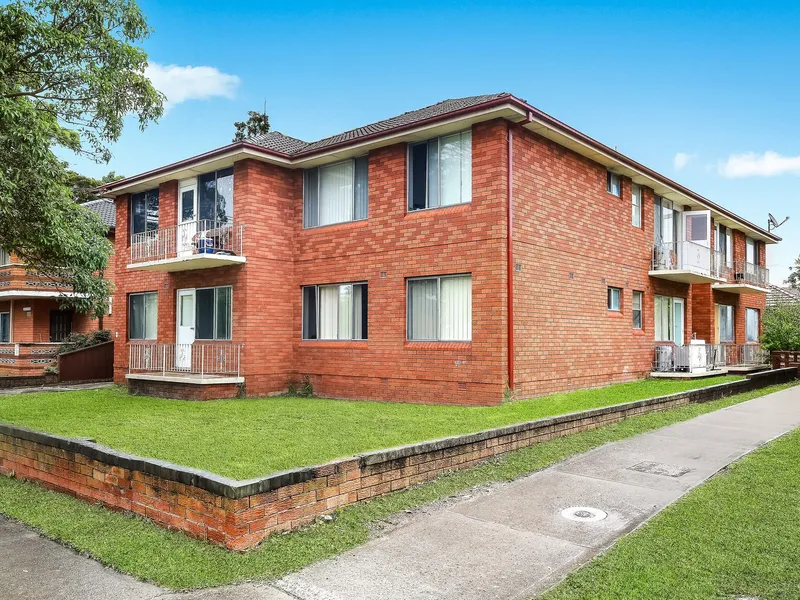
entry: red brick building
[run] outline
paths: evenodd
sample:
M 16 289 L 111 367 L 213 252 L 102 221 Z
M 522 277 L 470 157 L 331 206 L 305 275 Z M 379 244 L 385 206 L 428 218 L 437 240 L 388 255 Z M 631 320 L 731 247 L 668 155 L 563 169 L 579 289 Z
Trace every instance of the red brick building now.
M 71 333 L 85 333 L 101 329 L 115 330 L 113 300 L 109 306 L 110 312 L 100 320 L 61 306 L 63 298 L 72 294 L 71 288 L 32 272 L 14 255 L 0 251 L 0 375 L 37 375 L 54 362 L 53 356 L 59 343 Z M 105 198 L 85 203 L 85 207 L 96 212 L 108 227 L 108 238 L 114 243 L 115 214 L 113 203 Z M 104 277 L 113 281 L 114 269 L 111 264 Z
M 202 398 L 279 393 L 307 378 L 319 395 L 418 402 L 493 404 L 501 402 L 510 387 L 520 397 L 636 379 L 656 372 L 689 371 L 754 361 L 767 283 L 766 246 L 780 240 L 772 234 L 506 93 L 447 101 L 310 144 L 273 132 L 107 185 L 107 195 L 116 199 L 116 380 L 144 393 Z

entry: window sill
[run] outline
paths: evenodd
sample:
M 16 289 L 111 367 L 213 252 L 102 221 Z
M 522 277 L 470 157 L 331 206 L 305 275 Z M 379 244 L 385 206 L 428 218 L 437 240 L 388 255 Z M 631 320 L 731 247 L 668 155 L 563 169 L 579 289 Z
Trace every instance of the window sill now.
M 607 316 L 614 318 L 620 318 L 624 316 L 622 312 L 618 310 L 615 310 L 607 309 Z
M 301 345 L 306 347 L 329 348 L 364 348 L 368 347 L 368 340 L 301 340 Z
M 472 346 L 472 341 L 466 341 L 461 342 L 453 341 L 407 341 L 404 344 L 404 348 L 412 350 L 471 350 Z
M 414 218 L 423 215 L 428 215 L 432 212 L 436 212 L 438 214 L 453 212 L 470 211 L 472 206 L 472 202 L 463 203 L 449 206 L 443 206 L 430 208 L 411 210 L 406 209 L 405 218 Z
M 318 231 L 334 231 L 338 229 L 354 227 L 364 224 L 368 221 L 368 216 L 367 218 L 356 220 L 317 226 L 309 227 L 303 227 L 301 231 L 305 234 Z

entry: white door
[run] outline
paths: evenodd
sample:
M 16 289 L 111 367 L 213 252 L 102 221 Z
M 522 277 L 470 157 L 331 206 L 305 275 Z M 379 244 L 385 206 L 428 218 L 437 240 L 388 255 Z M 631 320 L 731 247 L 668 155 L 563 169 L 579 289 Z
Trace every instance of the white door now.
M 178 206 L 178 229 L 176 238 L 177 244 L 177 254 L 179 257 L 193 254 L 195 246 L 194 241 L 194 237 L 197 232 L 197 181 L 195 177 L 190 179 L 183 180 L 179 183 Z
M 684 345 L 684 299 L 678 298 L 673 299 L 673 338 L 675 345 L 680 346 Z
M 710 211 L 687 211 L 682 213 L 685 240 L 682 244 L 681 256 L 682 260 L 681 268 L 707 273 L 711 272 L 711 255 L 710 232 L 711 216 Z
M 187 371 L 191 370 L 192 364 L 192 345 L 195 340 L 195 289 L 186 289 L 177 291 L 177 332 L 176 355 L 175 359 L 176 365 L 176 370 L 183 370 Z

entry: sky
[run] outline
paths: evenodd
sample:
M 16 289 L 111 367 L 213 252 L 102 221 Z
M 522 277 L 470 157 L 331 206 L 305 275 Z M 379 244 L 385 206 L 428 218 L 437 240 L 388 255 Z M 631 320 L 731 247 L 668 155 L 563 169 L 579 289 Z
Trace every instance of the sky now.
M 797 104 L 800 90 L 800 2 L 628 2 L 404 2 L 358 3 L 161 1 L 139 0 L 154 33 L 142 44 L 149 56 L 151 81 L 168 96 L 167 113 L 143 132 L 129 119 L 108 165 L 71 160 L 79 172 L 98 177 L 111 170 L 129 176 L 227 144 L 234 134 L 233 121 L 246 119 L 246 111 L 267 109 L 272 129 L 309 142 L 449 98 L 506 91 L 765 228 L 768 214 L 792 218 L 776 232 L 785 241 L 767 250 L 772 282 L 780 285 L 800 251 L 800 115 Z

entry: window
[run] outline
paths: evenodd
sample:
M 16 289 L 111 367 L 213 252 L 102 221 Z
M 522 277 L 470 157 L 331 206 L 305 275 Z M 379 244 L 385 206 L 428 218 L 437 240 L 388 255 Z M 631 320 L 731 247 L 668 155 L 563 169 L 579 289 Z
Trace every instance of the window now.
M 663 296 L 655 296 L 654 300 L 655 310 L 655 341 L 674 341 L 674 298 Z
M 198 219 L 210 221 L 214 223 L 231 223 L 233 219 L 233 167 L 198 176 Z M 185 205 L 182 210 L 184 217 L 187 209 Z
M 620 311 L 621 289 L 614 287 L 608 287 L 607 294 L 607 306 L 608 310 L 615 311 Z
M 640 186 L 636 184 L 632 184 L 631 188 L 632 208 L 632 224 L 634 227 L 641 228 L 642 224 L 641 216 L 642 206 L 642 191 Z
M 157 230 L 159 223 L 159 193 L 158 189 L 153 189 L 147 191 L 131 195 L 131 233 L 134 234 Z
M 746 310 L 746 342 L 750 343 L 759 341 L 759 326 L 760 312 L 758 309 L 748 308 Z
M 445 341 L 471 341 L 472 325 L 472 291 L 471 274 L 413 279 L 407 281 L 407 339 L 412 340 Z
M 462 132 L 429 140 L 409 146 L 408 161 L 409 180 L 408 187 L 408 210 L 411 211 L 455 205 L 472 202 L 472 138 L 471 129 Z
M 129 339 L 134 340 L 153 340 L 157 339 L 157 326 L 158 304 L 157 293 L 152 292 L 148 293 L 138 293 L 129 295 Z
M 50 310 L 50 342 L 63 342 L 72 332 L 73 310 Z
M 732 254 L 732 239 L 731 230 L 727 227 L 717 224 L 716 241 L 716 250 L 721 253 L 725 265 L 731 267 L 733 258 Z
M 633 291 L 632 302 L 632 327 L 635 329 L 643 329 L 642 317 L 643 297 L 643 292 L 639 291 Z
M 0 266 L 7 266 L 11 264 L 10 255 L 7 251 L 0 249 Z
M 746 238 L 746 262 L 754 265 L 758 265 L 758 260 L 757 245 L 755 240 L 751 238 Z
M 232 306 L 232 287 L 227 285 L 222 287 L 204 288 L 195 289 L 195 338 L 199 340 L 231 340 Z
M 366 340 L 368 336 L 368 300 L 367 283 L 351 283 L 347 284 L 303 286 L 302 337 L 306 340 Z
M 362 156 L 357 158 L 304 171 L 304 227 L 307 228 L 366 219 L 368 212 L 368 156 Z
M 621 192 L 621 182 L 620 175 L 607 170 L 607 192 L 615 196 L 619 197 Z
M 6 343 L 10 342 L 10 312 L 4 312 L 0 314 L 0 342 Z
M 733 343 L 735 340 L 734 325 L 734 306 L 717 304 L 717 333 L 718 343 Z
M 675 243 L 679 239 L 680 219 L 680 214 L 679 210 L 675 209 L 673 203 L 668 199 L 657 196 L 655 199 L 654 222 L 654 240 L 656 244 L 668 244 Z

